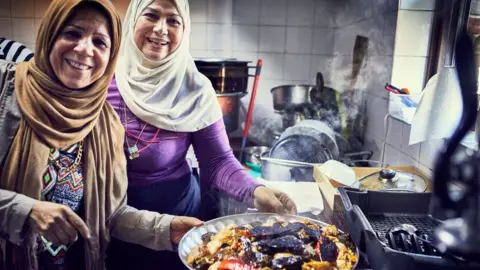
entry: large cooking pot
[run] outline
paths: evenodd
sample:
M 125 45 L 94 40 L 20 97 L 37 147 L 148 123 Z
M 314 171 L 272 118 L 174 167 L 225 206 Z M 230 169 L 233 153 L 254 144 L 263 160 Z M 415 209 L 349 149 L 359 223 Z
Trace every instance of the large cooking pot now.
M 249 69 L 257 67 L 248 65 L 251 61 L 240 61 L 233 58 L 220 59 L 214 58 L 196 58 L 195 62 L 197 69 L 211 81 L 214 88 L 217 93 L 225 93 L 246 92 L 248 87 Z
M 282 111 L 289 107 L 294 106 L 301 105 L 307 103 L 312 103 L 313 100 L 315 100 L 316 93 L 316 89 L 317 89 L 315 85 L 304 85 L 297 84 L 293 85 L 284 85 L 276 87 L 270 90 L 273 97 L 273 101 L 274 109 L 278 111 Z
M 313 175 L 314 164 L 293 161 L 280 159 L 270 158 L 268 152 L 261 155 L 261 175 L 263 179 L 273 181 L 303 182 L 315 182 Z
M 261 166 L 261 158 L 262 154 L 270 152 L 270 148 L 266 146 L 253 146 L 251 147 L 245 147 L 242 154 L 242 161 L 246 163 L 245 164 L 249 165 L 249 164 Z M 235 151 L 234 153 L 236 157 L 238 157 L 240 153 L 240 151 Z
M 227 93 L 217 94 L 217 99 L 220 105 L 222 112 L 223 116 L 223 120 L 228 134 L 237 130 L 239 126 L 239 117 L 240 99 L 248 93 L 240 92 L 242 93 Z

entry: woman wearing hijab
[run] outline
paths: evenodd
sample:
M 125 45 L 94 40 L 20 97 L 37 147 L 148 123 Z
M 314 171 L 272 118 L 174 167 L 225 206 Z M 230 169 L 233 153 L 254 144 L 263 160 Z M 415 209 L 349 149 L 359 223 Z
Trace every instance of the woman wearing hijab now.
M 222 113 L 210 81 L 198 71 L 189 52 L 190 18 L 188 0 L 132 0 L 124 18 L 122 42 L 115 78 L 110 85 L 107 99 L 118 113 L 125 130 L 125 151 L 127 158 L 127 170 L 129 182 L 128 197 L 128 204 L 136 208 L 174 215 L 189 216 L 193 218 L 184 219 L 184 225 L 187 229 L 200 224 L 200 186 L 202 191 L 214 188 L 222 191 L 242 202 L 246 202 L 262 211 L 296 214 L 295 204 L 283 193 L 271 190 L 261 185 L 253 179 L 235 158 L 230 147 L 222 118 Z M 177 255 L 173 253 L 152 251 L 136 245 L 113 241 L 109 255 L 112 269 L 147 269 L 154 265 L 168 269 L 181 269 Z M 191 169 L 186 159 L 187 150 L 192 145 L 199 163 L 200 185 L 192 175 Z
M 50 5 L 41 24 L 37 37 L 35 57 L 28 62 L 16 64 L 10 62 L 0 61 L 0 160 L 0 269 L 16 270 L 49 269 L 104 269 L 106 248 L 112 237 L 159 250 L 171 249 L 170 238 L 175 239 L 184 234 L 184 228 L 172 226 L 182 218 L 145 211 L 140 211 L 126 205 L 126 160 L 123 152 L 124 130 L 115 111 L 106 101 L 108 84 L 112 79 L 121 41 L 121 22 L 114 8 L 108 0 L 54 0 Z

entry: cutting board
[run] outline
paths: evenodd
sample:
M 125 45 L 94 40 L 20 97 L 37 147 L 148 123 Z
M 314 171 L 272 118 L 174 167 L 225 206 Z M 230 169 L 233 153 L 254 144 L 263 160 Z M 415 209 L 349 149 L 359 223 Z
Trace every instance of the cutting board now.
M 333 186 L 329 180 L 320 170 L 320 164 L 314 167 L 313 177 L 317 183 L 322 194 L 326 201 L 328 205 L 332 211 L 344 211 L 344 207 L 339 193 L 337 189 Z M 427 181 L 427 192 L 431 192 L 431 180 L 415 167 L 411 166 L 390 166 L 391 169 L 406 171 L 418 174 L 425 178 Z M 381 168 L 371 167 L 352 167 L 355 173 L 357 180 L 364 176 L 381 170 Z

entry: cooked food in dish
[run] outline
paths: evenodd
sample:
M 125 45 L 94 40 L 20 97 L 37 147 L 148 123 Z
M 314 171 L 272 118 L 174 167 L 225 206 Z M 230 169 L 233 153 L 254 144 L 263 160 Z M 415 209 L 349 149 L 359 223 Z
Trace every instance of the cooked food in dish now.
M 356 262 L 355 248 L 348 234 L 340 233 L 334 225 L 329 225 L 325 227 L 321 227 L 306 220 L 299 222 L 289 222 L 280 220 L 263 223 L 255 222 L 243 225 L 230 225 L 216 233 L 205 233 L 202 237 L 202 244 L 192 249 L 187 257 L 187 262 L 192 268 L 200 270 L 278 270 L 282 269 L 289 270 L 352 269 Z

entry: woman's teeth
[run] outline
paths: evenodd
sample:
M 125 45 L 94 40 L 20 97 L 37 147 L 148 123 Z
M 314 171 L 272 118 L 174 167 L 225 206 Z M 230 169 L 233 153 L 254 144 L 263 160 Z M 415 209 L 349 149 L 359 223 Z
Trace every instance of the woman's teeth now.
M 164 41 L 155 40 L 148 38 L 147 37 L 147 41 L 152 44 L 158 46 L 164 46 L 168 44 L 168 42 Z
M 67 63 L 73 67 L 80 70 L 86 70 L 90 68 L 89 66 L 81 64 L 77 62 L 71 61 L 73 60 L 66 59 Z

